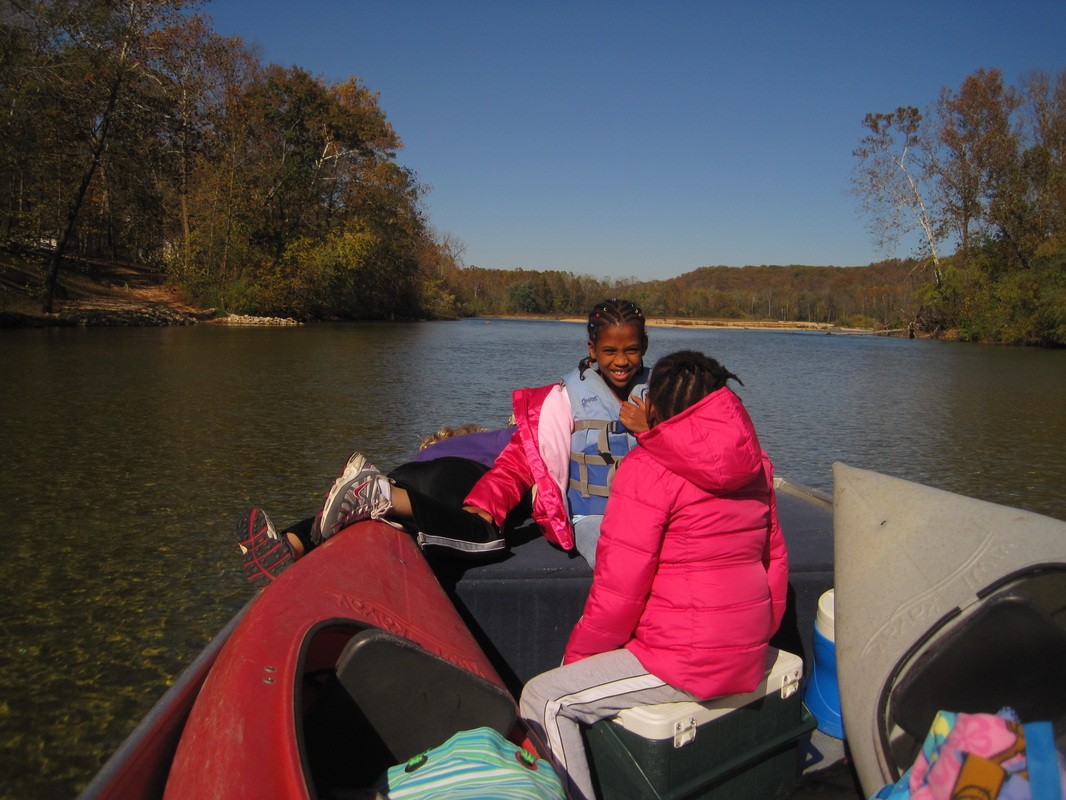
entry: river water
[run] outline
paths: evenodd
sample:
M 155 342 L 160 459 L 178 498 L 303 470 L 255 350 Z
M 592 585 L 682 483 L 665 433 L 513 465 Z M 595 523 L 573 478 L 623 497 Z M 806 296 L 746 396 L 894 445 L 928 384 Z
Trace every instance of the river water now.
M 419 439 L 444 424 L 506 425 L 511 387 L 547 383 L 570 369 L 585 351 L 584 327 L 577 323 L 468 320 L 448 323 L 319 324 L 295 328 L 56 329 L 5 331 L 0 334 L 0 454 L 0 529 L 5 544 L 0 579 L 0 785 L 3 797 L 74 797 L 170 683 L 254 591 L 242 577 L 231 530 L 247 505 L 262 504 L 280 524 L 309 515 L 353 448 L 387 471 L 415 451 Z M 648 362 L 673 350 L 692 347 L 714 355 L 745 381 L 737 388 L 780 475 L 829 491 L 834 460 L 1066 519 L 1066 352 L 819 333 L 651 328 Z

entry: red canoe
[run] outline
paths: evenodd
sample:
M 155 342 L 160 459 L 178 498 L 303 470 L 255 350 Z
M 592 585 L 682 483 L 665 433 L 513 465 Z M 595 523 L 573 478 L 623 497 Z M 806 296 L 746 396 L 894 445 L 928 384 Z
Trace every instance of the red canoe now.
M 156 741 L 155 752 L 145 749 L 137 759 L 118 759 L 115 773 L 102 773 L 85 794 L 89 797 L 246 798 L 308 798 L 370 784 L 384 769 L 444 740 L 451 732 L 484 724 L 512 734 L 517 710 L 512 697 L 448 599 L 412 537 L 383 523 L 367 522 L 333 538 L 306 558 L 298 561 L 260 594 L 202 656 L 203 666 L 186 676 L 188 684 L 143 725 L 156 726 L 157 735 L 144 730 L 138 740 Z M 180 730 L 168 775 L 168 735 Z M 184 728 L 173 723 L 196 696 Z

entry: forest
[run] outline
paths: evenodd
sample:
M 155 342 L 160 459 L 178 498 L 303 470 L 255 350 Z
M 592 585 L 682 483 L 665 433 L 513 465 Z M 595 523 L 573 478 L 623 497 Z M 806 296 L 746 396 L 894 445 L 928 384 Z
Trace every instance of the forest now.
M 924 112 L 911 105 L 866 115 L 851 187 L 876 241 L 888 252 L 901 241 L 919 241 L 911 257 L 844 267 L 794 265 L 708 266 L 662 281 L 598 277 L 544 269 L 503 270 L 464 264 L 462 241 L 434 230 L 423 202 L 429 187 L 397 159 L 403 145 L 373 90 L 356 77 L 335 83 L 295 66 L 266 65 L 242 39 L 217 35 L 196 0 L 6 0 L 0 23 L 0 253 L 38 265 L 40 308 L 48 313 L 63 296 L 63 275 L 93 260 L 132 261 L 158 271 L 192 303 L 224 313 L 245 313 L 313 319 L 416 319 L 498 314 L 579 315 L 604 295 L 631 296 L 652 316 L 805 321 L 1017 344 L 1066 345 L 1066 75 L 1029 74 L 1018 87 L 1007 85 L 997 70 L 977 70 L 958 90 L 944 89 Z

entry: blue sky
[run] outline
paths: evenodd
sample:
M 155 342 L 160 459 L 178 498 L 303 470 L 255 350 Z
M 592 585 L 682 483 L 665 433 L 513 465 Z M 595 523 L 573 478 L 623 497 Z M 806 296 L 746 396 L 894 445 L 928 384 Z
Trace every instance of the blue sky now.
M 431 187 L 426 204 L 434 228 L 463 242 L 465 264 L 501 268 L 559 269 L 600 277 L 669 278 L 706 265 L 786 264 L 863 265 L 887 256 L 909 256 L 907 244 L 890 254 L 876 251 L 847 189 L 864 114 L 911 104 L 923 109 L 978 68 L 999 68 L 1011 84 L 1033 68 L 1055 73 L 1066 68 L 1066 2 L 936 2 L 601 2 L 426 0 L 214 0 L 205 6 L 217 32 L 260 45 L 263 61 L 298 66 L 334 82 L 355 75 L 374 91 L 405 145 L 398 158 Z

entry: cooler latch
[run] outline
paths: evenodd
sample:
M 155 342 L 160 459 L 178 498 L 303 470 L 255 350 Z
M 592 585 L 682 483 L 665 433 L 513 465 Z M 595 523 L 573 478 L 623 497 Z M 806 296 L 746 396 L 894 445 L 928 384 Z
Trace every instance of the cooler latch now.
M 787 699 L 798 691 L 802 672 L 800 668 L 792 671 L 785 672 L 781 677 L 780 695 L 782 699 Z
M 697 727 L 695 717 L 691 717 L 686 720 L 679 720 L 674 723 L 674 729 L 673 744 L 674 748 L 680 748 L 695 740 Z

